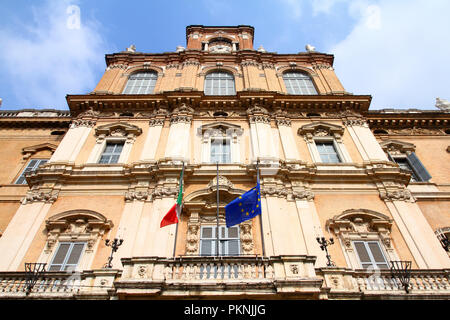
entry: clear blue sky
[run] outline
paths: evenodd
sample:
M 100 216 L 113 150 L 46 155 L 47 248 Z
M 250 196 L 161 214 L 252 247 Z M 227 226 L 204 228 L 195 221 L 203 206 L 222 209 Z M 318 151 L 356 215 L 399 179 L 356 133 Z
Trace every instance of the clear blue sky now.
M 434 109 L 435 97 L 450 100 L 450 88 L 448 84 L 450 47 L 449 35 L 450 23 L 447 14 L 450 10 L 450 0 L 355 0 L 251 0 L 247 1 L 223 0 L 160 1 L 78 0 L 3 0 L 0 4 L 2 15 L 0 22 L 0 93 L 3 103 L 0 110 L 35 108 L 67 109 L 65 94 L 83 94 L 93 90 L 105 69 L 104 54 L 123 50 L 131 44 L 135 44 L 138 51 L 155 53 L 175 51 L 176 45 L 185 45 L 185 27 L 192 24 L 213 25 L 252 25 L 255 29 L 255 49 L 262 45 L 266 50 L 281 53 L 297 53 L 304 50 L 306 44 L 313 44 L 318 51 L 335 54 L 335 70 L 347 91 L 357 94 L 369 94 L 373 96 L 372 109 L 387 108 L 405 108 Z M 69 27 L 74 16 L 73 5 L 80 9 L 80 28 Z

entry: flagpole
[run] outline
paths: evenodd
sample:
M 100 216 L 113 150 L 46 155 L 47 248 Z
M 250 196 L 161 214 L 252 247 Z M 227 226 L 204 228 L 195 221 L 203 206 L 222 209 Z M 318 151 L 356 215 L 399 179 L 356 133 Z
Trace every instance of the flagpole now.
M 260 226 L 262 245 L 262 249 L 263 257 L 265 257 L 265 251 L 264 234 L 263 229 L 262 212 L 262 201 L 261 203 L 261 207 L 260 222 Z M 259 176 L 260 178 L 259 169 L 259 159 L 257 159 L 256 169 L 257 173 L 257 183 L 259 183 Z M 262 197 L 261 192 L 261 187 L 259 196 L 260 198 Z
M 178 218 L 178 223 L 176 223 L 175 237 L 174 240 L 173 257 L 175 257 L 176 251 L 176 244 L 178 229 L 178 225 L 181 219 L 181 211 L 180 213 L 180 217 L 176 217 Z M 179 183 L 184 184 L 184 169 L 185 165 L 183 160 L 182 165 L 182 171 L 180 175 L 182 178 L 183 179 L 179 181 Z
M 216 187 L 217 209 L 216 216 L 217 214 L 216 235 L 216 255 L 218 258 L 219 254 L 219 162 L 217 162 L 217 166 L 216 183 Z

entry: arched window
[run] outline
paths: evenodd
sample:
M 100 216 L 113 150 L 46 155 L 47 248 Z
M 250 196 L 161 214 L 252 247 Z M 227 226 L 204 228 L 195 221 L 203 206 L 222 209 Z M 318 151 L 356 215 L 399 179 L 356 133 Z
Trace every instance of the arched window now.
M 306 73 L 295 71 L 291 71 L 283 74 L 283 78 L 288 94 L 305 95 L 316 95 L 317 92 L 311 79 Z
M 158 77 L 156 72 L 150 71 L 146 71 L 144 72 L 140 72 L 132 74 L 129 78 L 125 88 L 122 94 L 152 94 Z
M 205 84 L 204 89 L 205 95 L 236 95 L 235 87 L 234 78 L 232 74 L 225 72 L 216 71 L 209 73 L 205 76 Z

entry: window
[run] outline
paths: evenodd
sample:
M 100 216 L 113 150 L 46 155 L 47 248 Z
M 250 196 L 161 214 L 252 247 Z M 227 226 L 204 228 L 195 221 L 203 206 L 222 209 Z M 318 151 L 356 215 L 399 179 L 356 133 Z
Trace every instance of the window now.
M 240 245 L 239 226 L 228 228 L 224 226 L 219 226 L 219 256 L 235 256 L 240 254 Z M 201 256 L 216 256 L 216 245 L 217 239 L 216 232 L 217 226 L 201 226 L 200 253 Z
M 123 148 L 124 142 L 107 142 L 104 150 L 100 158 L 99 163 L 104 164 L 109 164 L 118 163 L 119 158 Z
M 342 161 L 341 160 L 338 154 L 334 145 L 333 141 L 315 141 L 316 146 L 320 156 L 322 162 L 327 163 L 339 163 Z
M 214 163 L 231 163 L 231 158 L 230 143 L 229 139 L 223 138 L 213 138 L 215 137 L 211 138 L 211 162 Z
M 406 158 L 394 158 L 394 161 L 398 164 L 400 168 L 411 172 L 411 181 L 413 182 L 417 182 L 418 180 L 417 176 Z
M 236 95 L 235 88 L 234 78 L 232 74 L 225 72 L 213 72 L 205 75 L 205 84 L 204 89 L 205 95 Z
M 27 184 L 25 177 L 25 174 L 29 172 L 35 171 L 40 165 L 44 164 L 49 160 L 47 159 L 32 159 L 27 165 L 19 177 L 16 181 L 15 184 Z
M 379 244 L 377 241 L 354 241 L 353 243 L 357 253 L 362 268 L 366 269 L 370 268 L 377 269 L 385 269 L 389 268 L 388 264 Z
M 49 267 L 49 271 L 71 271 L 75 270 L 77 266 L 84 248 L 85 244 L 84 242 L 61 242 L 59 246 Z
M 397 157 L 389 155 L 391 159 L 398 164 L 400 168 L 407 170 L 411 172 L 411 182 L 426 182 L 431 179 L 431 175 L 428 172 L 424 166 L 413 151 L 409 155 Z
M 152 94 L 158 77 L 156 72 L 150 72 L 141 72 L 130 75 L 129 79 L 123 92 L 123 94 Z
M 316 95 L 317 92 L 311 79 L 307 74 L 300 72 L 287 72 L 283 74 L 283 79 L 288 93 L 298 95 Z

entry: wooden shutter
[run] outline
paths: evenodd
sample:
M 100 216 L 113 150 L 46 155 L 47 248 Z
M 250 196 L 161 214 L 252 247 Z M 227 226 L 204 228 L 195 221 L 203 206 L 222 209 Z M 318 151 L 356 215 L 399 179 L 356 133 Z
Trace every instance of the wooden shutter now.
M 372 266 L 372 262 L 370 258 L 369 254 L 363 241 L 355 241 L 354 244 L 355 248 L 362 266 L 365 270 L 366 269 Z
M 416 153 L 412 152 L 407 156 L 407 159 L 413 169 L 420 180 L 426 182 L 431 179 L 431 176 L 424 166 L 415 154 Z

